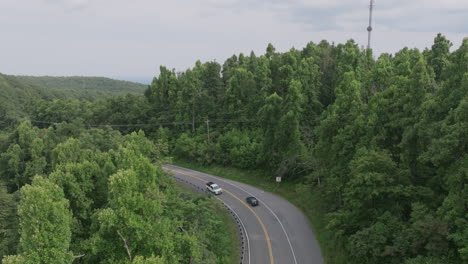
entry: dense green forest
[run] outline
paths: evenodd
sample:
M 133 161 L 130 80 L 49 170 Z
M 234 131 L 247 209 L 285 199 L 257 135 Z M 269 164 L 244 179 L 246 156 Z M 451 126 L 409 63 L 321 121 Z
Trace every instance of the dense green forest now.
M 267 171 L 273 181 L 275 175 L 304 186 L 307 191 L 321 194 L 321 202 L 327 210 L 327 228 L 334 233 L 336 242 L 343 246 L 347 263 L 431 264 L 442 263 L 468 263 L 468 39 L 451 51 L 452 43 L 439 33 L 431 48 L 423 50 L 404 48 L 394 54 L 383 53 L 376 59 L 370 50 L 363 50 L 352 40 L 343 44 L 311 43 L 300 50 L 294 48 L 281 54 L 270 44 L 262 56 L 240 54 L 228 58 L 222 65 L 216 62 L 196 62 L 193 68 L 180 73 L 161 66 L 160 71 L 143 95 L 129 95 L 92 102 L 73 100 L 41 101 L 32 112 L 32 119 L 42 121 L 34 124 L 48 131 L 47 127 L 66 121 L 67 126 L 83 126 L 92 129 L 108 125 L 124 134 L 141 130 L 158 145 L 167 145 L 169 155 L 193 162 Z M 2 174 L 11 176 L 8 184 L 19 187 L 14 182 L 27 183 L 10 157 L 17 149 L 4 146 L 9 150 L 2 155 L 3 168 L 10 168 Z M 54 178 L 49 176 L 48 180 L 40 179 L 24 190 L 46 185 Z M 53 151 L 45 168 L 51 173 L 57 161 Z M 23 165 L 21 171 L 33 175 L 37 164 Z M 112 139 L 102 147 L 110 149 L 106 144 L 115 144 Z M 12 203 L 16 196 L 3 203 Z M 115 161 L 112 166 L 124 166 Z M 85 139 L 95 140 L 93 135 Z
M 49 102 L 56 99 L 58 104 L 67 101 L 71 102 L 86 101 L 93 101 L 98 99 L 115 97 L 120 95 L 133 94 L 142 94 L 147 86 L 142 84 L 134 83 L 125 81 L 121 81 L 98 77 L 45 77 L 17 76 L 5 75 L 0 73 L 0 130 L 10 126 L 25 118 L 30 119 L 33 113 L 42 102 Z
M 146 116 L 147 123 L 171 123 L 171 152 L 176 157 L 206 164 L 214 163 L 241 168 L 271 171 L 271 177 L 278 176 L 308 184 L 310 192 L 320 192 L 323 204 L 328 208 L 327 226 L 344 246 L 348 256 L 346 263 L 468 263 L 468 39 L 464 40 L 460 47 L 450 53 L 452 43 L 439 33 L 431 48 L 423 51 L 405 48 L 394 54 L 382 54 L 375 60 L 370 50 L 362 50 L 352 41 L 334 46 L 324 41 L 318 44 L 310 43 L 302 50 L 293 49 L 284 53 L 277 53 L 271 44 L 264 55 L 232 56 L 221 65 L 215 62 L 198 63 L 191 69 L 178 74 L 161 66 L 161 73 L 145 93 L 150 106 Z
M 158 163 L 168 146 L 150 141 L 142 131 L 123 136 L 117 131 L 109 128 L 99 129 L 88 129 L 76 123 L 64 123 L 45 129 L 35 127 L 28 121 L 23 121 L 1 145 L 0 166 L 0 256 L 2 263 L 53 264 L 82 263 L 228 263 L 233 246 L 229 239 L 230 235 L 219 213 L 223 211 L 222 205 L 207 197 L 190 194 L 176 186 L 171 177 L 153 163 Z
M 68 98 L 92 100 L 100 98 L 106 98 L 131 93 L 142 94 L 147 87 L 147 85 L 133 82 L 116 80 L 102 77 L 84 77 L 80 76 L 62 77 L 43 76 L 39 77 L 33 76 L 13 76 L 20 82 L 47 88 L 55 91 L 64 92 Z
M 51 100 L 55 98 L 59 98 L 62 94 L 33 85 L 20 82 L 11 76 L 0 74 L 0 129 L 4 129 L 12 125 L 13 122 L 25 117 L 27 114 L 33 110 L 32 104 L 40 99 L 47 100 Z

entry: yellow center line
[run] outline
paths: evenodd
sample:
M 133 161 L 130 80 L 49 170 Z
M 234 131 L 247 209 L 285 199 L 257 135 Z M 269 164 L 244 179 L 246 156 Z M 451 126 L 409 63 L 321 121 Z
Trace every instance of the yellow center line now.
M 242 200 L 238 197 L 232 193 L 226 190 L 222 190 L 227 193 L 236 199 L 247 208 L 252 212 L 259 222 L 263 230 L 266 240 L 269 252 L 270 262 L 270 264 L 274 264 L 274 259 L 273 257 L 271 244 L 269 235 L 263 222 L 254 210 Z M 166 169 L 172 172 L 176 172 L 176 173 L 185 175 L 196 179 L 205 183 L 209 182 L 208 181 L 193 175 L 176 170 L 170 169 Z

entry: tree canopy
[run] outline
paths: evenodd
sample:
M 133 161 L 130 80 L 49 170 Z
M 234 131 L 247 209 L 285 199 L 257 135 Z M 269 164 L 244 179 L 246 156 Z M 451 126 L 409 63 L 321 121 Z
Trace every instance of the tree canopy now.
M 326 213 L 326 226 L 334 235 L 333 239 L 343 247 L 347 263 L 445 263 L 454 264 L 468 261 L 468 57 L 468 38 L 457 49 L 441 34 L 437 34 L 432 46 L 425 50 L 403 48 L 394 54 L 384 53 L 374 58 L 371 50 L 362 49 L 352 40 L 339 44 L 326 42 L 309 43 L 301 50 L 293 48 L 281 54 L 269 43 L 264 55 L 234 55 L 221 64 L 215 61 L 203 62 L 197 61 L 193 67 L 182 72 L 162 66 L 160 72 L 142 95 L 128 95 L 91 102 L 79 100 L 46 100 L 32 106 L 30 117 L 43 123 L 22 122 L 14 131 L 0 138 L 0 206 L 8 208 L 0 214 L 0 219 L 17 219 L 14 215 L 19 198 L 13 193 L 35 187 L 36 178 L 43 177 L 69 201 L 69 210 L 65 205 L 60 216 L 72 211 L 70 251 L 60 251 L 64 256 L 93 252 L 76 260 L 88 263 L 198 263 L 222 262 L 210 250 L 225 244 L 211 243 L 210 234 L 200 238 L 192 228 L 206 227 L 206 214 L 195 206 L 207 201 L 196 199 L 184 204 L 163 171 L 150 165 L 167 155 L 194 162 L 265 171 L 271 180 L 278 175 L 310 192 L 318 193 Z M 5 258 L 4 263 L 19 263 L 28 257 L 26 251 L 13 252 L 18 241 L 13 232 L 25 220 L 0 225 L 0 245 L 7 245 L 2 254 L 15 255 Z M 150 234 L 160 237 L 162 241 L 149 241 Z M 0 110 L 0 117 L 16 118 Z

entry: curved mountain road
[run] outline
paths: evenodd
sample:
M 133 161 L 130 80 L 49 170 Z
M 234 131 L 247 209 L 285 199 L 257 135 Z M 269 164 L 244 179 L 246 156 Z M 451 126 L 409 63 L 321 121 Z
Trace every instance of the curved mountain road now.
M 216 196 L 221 200 L 236 214 L 245 230 L 246 246 L 242 263 L 253 264 L 320 264 L 324 263 L 317 240 L 307 219 L 299 209 L 281 197 L 246 184 L 241 183 L 207 174 L 172 165 L 164 165 L 163 167 L 177 178 L 201 188 L 205 188 L 205 182 L 212 181 L 216 183 L 224 190 L 223 194 Z M 245 197 L 254 196 L 259 200 L 259 206 L 252 207 L 245 202 Z

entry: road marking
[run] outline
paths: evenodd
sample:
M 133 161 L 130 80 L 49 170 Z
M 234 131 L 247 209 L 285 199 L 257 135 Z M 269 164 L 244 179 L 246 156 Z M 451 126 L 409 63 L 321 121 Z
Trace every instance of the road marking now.
M 297 262 L 294 250 L 290 241 L 290 239 L 282 223 L 278 217 L 267 204 L 267 203 L 259 199 L 258 198 L 258 197 L 244 189 L 243 188 L 229 182 L 222 179 L 218 179 L 225 183 L 235 187 L 243 191 L 251 196 L 255 196 L 259 202 L 263 204 L 271 213 L 276 219 L 279 223 L 286 237 L 292 253 L 294 261 L 295 264 L 297 264 Z M 264 193 L 263 190 L 262 193 Z
M 259 222 L 265 235 L 269 253 L 270 263 L 270 264 L 274 264 L 274 260 L 272 252 L 272 248 L 269 235 L 263 222 L 253 209 L 242 200 L 238 197 L 232 193 L 226 190 L 222 190 L 227 193 L 237 200 L 252 212 Z M 205 183 L 209 182 L 208 181 L 193 175 L 183 172 L 179 170 L 169 169 L 169 171 L 175 172 L 181 174 L 194 178 Z
M 282 223 L 278 217 L 267 204 L 256 197 L 259 201 L 260 202 L 266 206 L 266 207 L 276 219 L 279 223 L 286 237 L 292 253 L 294 261 L 295 264 L 297 264 L 297 262 L 294 250 L 290 241 L 290 239 Z M 241 190 L 250 195 L 251 196 L 256 196 L 241 187 L 234 184 L 219 177 L 216 177 L 208 174 L 202 173 L 203 174 L 209 177 L 214 178 Z M 261 191 L 261 193 L 264 193 L 264 191 Z

